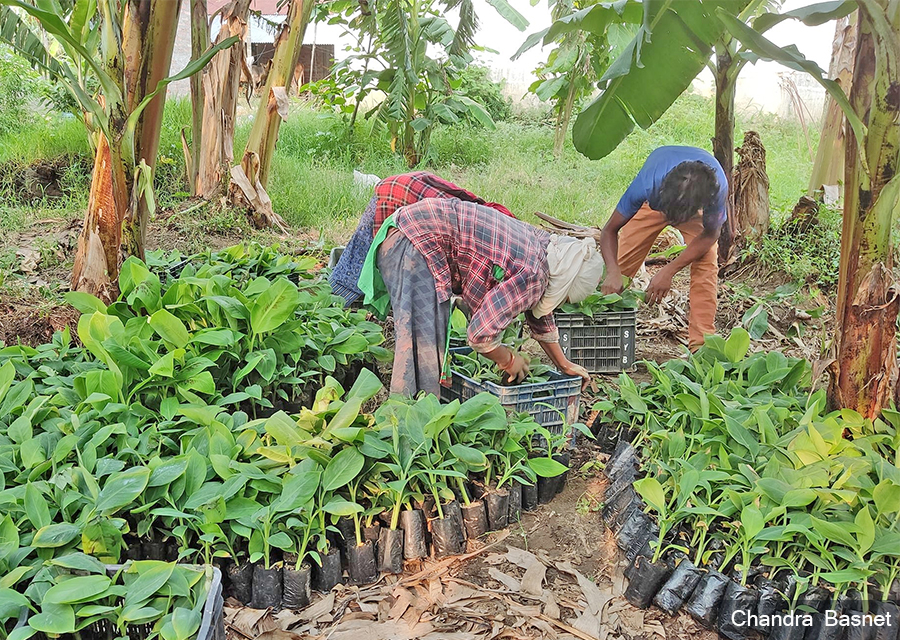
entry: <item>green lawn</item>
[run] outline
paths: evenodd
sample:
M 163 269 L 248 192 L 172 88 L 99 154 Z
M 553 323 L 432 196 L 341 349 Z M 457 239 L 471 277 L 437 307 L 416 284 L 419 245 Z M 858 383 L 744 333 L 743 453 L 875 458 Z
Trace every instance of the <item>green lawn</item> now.
M 684 144 L 708 148 L 713 127 L 713 103 L 708 99 L 686 93 L 649 131 L 637 129 L 613 154 L 597 162 L 581 156 L 568 142 L 560 160 L 552 156 L 552 128 L 533 117 L 498 123 L 495 130 L 463 126 L 443 127 L 434 131 L 432 152 L 425 167 L 491 200 L 502 202 L 526 220 L 536 209 L 573 222 L 595 225 L 602 224 L 650 151 L 659 145 Z M 329 239 L 340 240 L 348 234 L 369 198 L 372 190 L 353 185 L 353 169 L 383 177 L 407 170 L 401 158 L 391 152 L 387 133 L 363 121 L 352 134 L 343 120 L 298 102 L 282 128 L 268 190 L 276 210 L 295 226 L 321 229 Z M 739 143 L 744 130 L 757 129 L 767 147 L 773 210 L 789 209 L 805 189 L 811 164 L 800 125 L 769 116 L 739 117 L 736 138 Z M 89 145 L 82 125 L 72 118 L 55 114 L 36 118 L 18 130 L 0 135 L 0 163 L 24 164 L 67 154 L 89 156 Z M 190 121 L 190 101 L 177 100 L 167 103 L 157 176 L 159 202 L 168 207 L 187 197 L 180 134 Z M 0 227 L 17 227 L 35 214 L 34 209 L 60 209 L 75 213 L 84 209 L 90 176 L 77 174 L 65 177 L 73 196 L 64 200 L 25 205 L 0 191 Z M 249 116 L 241 116 L 235 148 L 241 150 L 249 129 Z

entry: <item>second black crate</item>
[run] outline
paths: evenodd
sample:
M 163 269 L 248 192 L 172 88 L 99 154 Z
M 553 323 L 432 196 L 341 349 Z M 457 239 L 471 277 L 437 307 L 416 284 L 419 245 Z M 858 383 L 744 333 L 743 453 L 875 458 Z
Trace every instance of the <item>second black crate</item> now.
M 615 373 L 632 368 L 635 360 L 636 311 L 629 311 L 596 313 L 593 317 L 578 313 L 556 313 L 554 317 L 559 331 L 560 346 L 568 359 L 574 363 L 583 366 L 591 373 Z

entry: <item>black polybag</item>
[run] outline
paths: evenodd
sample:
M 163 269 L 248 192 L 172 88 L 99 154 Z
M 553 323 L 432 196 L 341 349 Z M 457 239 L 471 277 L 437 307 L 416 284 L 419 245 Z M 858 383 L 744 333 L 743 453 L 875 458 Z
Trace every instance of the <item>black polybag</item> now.
M 350 583 L 356 585 L 364 585 L 372 583 L 376 581 L 378 576 L 375 553 L 375 545 L 370 541 L 366 541 L 361 545 L 354 544 L 347 547 L 347 560 Z
M 252 599 L 253 564 L 245 561 L 240 564 L 231 563 L 227 568 L 230 585 L 230 595 L 243 604 L 249 605 Z
M 627 487 L 633 485 L 637 475 L 636 469 L 632 466 L 628 466 L 619 473 L 615 481 L 610 484 L 605 493 L 605 499 L 614 496 Z
M 546 504 L 552 501 L 555 496 L 561 491 L 564 483 L 564 474 L 553 477 L 539 477 L 537 483 L 538 502 L 541 504 Z
M 364 541 L 370 541 L 374 544 L 376 544 L 380 537 L 380 531 L 381 527 L 379 523 L 375 522 L 370 526 L 363 527 L 362 532 Z
M 265 609 L 269 608 L 280 609 L 282 600 L 282 572 L 280 568 L 273 567 L 266 569 L 263 563 L 255 563 L 253 571 L 252 596 L 251 607 L 257 609 Z
M 719 605 L 729 581 L 727 577 L 718 571 L 710 570 L 702 576 L 690 599 L 685 606 L 685 611 L 702 625 L 708 628 L 712 628 L 717 620 Z
M 311 567 L 308 563 L 304 562 L 298 571 L 295 564 L 286 564 L 283 568 L 283 585 L 282 604 L 284 608 L 294 610 L 302 609 L 309 605 L 311 593 Z
M 483 499 L 486 504 L 488 523 L 488 527 L 490 531 L 497 531 L 508 527 L 509 500 L 509 492 L 504 489 L 497 489 L 485 493 Z
M 845 628 L 845 640 L 875 640 L 876 632 L 876 627 L 869 625 L 859 625 L 855 626 L 849 626 Z M 849 609 L 851 610 L 845 610 L 845 614 L 850 616 L 857 615 L 864 615 L 861 611 Z
M 617 533 L 632 506 L 636 506 L 639 510 L 643 510 L 643 504 L 632 485 L 628 487 L 614 496 L 610 501 L 606 503 L 601 511 L 601 515 L 607 527 Z
M 757 580 L 756 584 L 759 594 L 757 609 L 757 617 L 754 621 L 753 627 L 755 631 L 764 635 L 768 635 L 771 631 L 771 624 L 768 623 L 772 616 L 782 611 L 788 605 L 787 600 L 779 590 L 777 585 L 773 581 L 763 578 Z
M 646 557 L 641 556 L 637 560 L 634 570 L 630 572 L 629 583 L 624 595 L 631 604 L 641 609 L 645 609 L 649 607 L 656 593 L 671 573 L 671 568 L 664 562 L 653 563 Z
M 656 594 L 653 601 L 658 607 L 670 615 L 674 615 L 691 595 L 699 582 L 703 572 L 685 557 L 677 566 L 671 575 Z
M 509 489 L 508 514 L 508 522 L 510 526 L 520 521 L 522 508 L 522 486 L 517 482 L 513 482 Z
M 803 640 L 809 628 L 797 623 L 793 624 L 773 624 L 769 640 Z
M 163 542 L 149 541 L 144 541 L 141 545 L 143 559 L 148 560 L 156 560 L 161 561 L 165 560 L 166 549 Z
M 425 520 L 423 512 L 417 509 L 403 511 L 401 514 L 401 526 L 404 532 L 404 559 L 418 559 L 427 556 L 427 547 L 425 533 Z
M 728 584 L 719 607 L 717 626 L 719 633 L 730 640 L 744 640 L 756 636 L 751 624 L 753 615 L 755 615 L 759 597 L 759 593 L 754 589 L 743 586 L 731 579 Z
M 637 467 L 639 462 L 635 450 L 629 442 L 620 441 L 610 458 L 603 472 L 611 482 L 615 482 L 619 474 L 629 467 Z
M 382 527 L 380 531 L 379 540 L 377 547 L 378 557 L 378 569 L 383 572 L 397 574 L 403 572 L 403 547 L 404 531 L 401 529 L 390 529 L 386 527 Z
M 442 506 L 445 517 L 453 518 L 456 524 L 459 537 L 459 544 L 461 549 L 465 549 L 465 540 L 466 540 L 464 524 L 460 505 L 456 500 L 452 500 Z
M 630 562 L 634 561 L 639 555 L 652 555 L 650 541 L 658 538 L 659 528 L 651 518 L 641 511 L 635 511 L 620 529 L 618 539 L 618 546 L 624 550 L 625 558 Z
M 621 550 L 625 551 L 633 546 L 635 540 L 646 532 L 649 536 L 649 531 L 652 521 L 650 517 L 641 510 L 635 509 L 630 511 L 630 515 L 622 524 L 617 537 L 616 543 Z
M 484 535 L 488 530 L 487 514 L 485 506 L 482 501 L 475 501 L 466 506 L 461 506 L 463 521 L 467 538 L 472 540 L 477 539 Z
M 538 489 L 537 484 L 533 484 L 529 485 L 522 485 L 522 509 L 525 511 L 530 511 L 536 509 L 539 503 L 538 500 Z
M 343 581 L 341 553 L 339 547 L 332 547 L 327 554 L 320 555 L 321 565 L 314 566 L 312 580 L 313 584 L 313 588 L 317 591 L 324 593 L 328 592 Z
M 459 525 L 455 519 L 449 516 L 442 518 L 436 518 L 431 521 L 432 545 L 435 558 L 457 555 L 461 552 L 460 540 Z
M 875 636 L 875 640 L 896 640 L 900 631 L 900 607 L 891 602 L 885 601 L 877 601 L 874 606 L 876 615 L 885 616 L 886 624 L 876 628 Z
M 340 546 L 345 550 L 356 543 L 355 524 L 352 518 L 344 517 L 340 517 L 336 523 L 336 527 L 340 533 Z
M 633 517 L 636 512 L 643 512 L 645 505 L 638 495 L 635 492 L 631 497 L 630 501 L 622 507 L 620 511 L 616 514 L 610 528 L 618 535 L 626 522 Z

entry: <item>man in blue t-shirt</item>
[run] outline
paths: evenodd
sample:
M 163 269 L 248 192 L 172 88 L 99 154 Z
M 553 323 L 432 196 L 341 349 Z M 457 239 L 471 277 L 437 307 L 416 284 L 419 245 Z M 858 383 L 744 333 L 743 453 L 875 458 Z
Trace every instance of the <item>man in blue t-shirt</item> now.
M 601 287 L 604 293 L 620 292 L 624 289 L 623 275 L 631 278 L 637 273 L 659 234 L 669 225 L 681 231 L 687 245 L 680 255 L 657 272 L 647 288 L 647 302 L 659 303 L 670 291 L 673 276 L 687 265 L 691 265 L 689 334 L 689 347 L 693 350 L 703 345 L 704 336 L 715 333 L 715 318 L 717 299 L 717 241 L 728 214 L 728 180 L 719 162 L 708 152 L 698 148 L 682 146 L 659 147 L 649 155 L 640 171 L 626 191 L 601 233 L 600 246 L 607 269 L 607 276 Z

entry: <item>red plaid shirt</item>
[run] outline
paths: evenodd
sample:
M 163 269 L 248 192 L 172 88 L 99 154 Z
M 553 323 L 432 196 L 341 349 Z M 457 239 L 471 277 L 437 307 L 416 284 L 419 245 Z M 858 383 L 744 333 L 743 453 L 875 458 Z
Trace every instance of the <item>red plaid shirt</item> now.
M 530 311 L 544 295 L 549 279 L 547 248 L 551 236 L 545 231 L 477 204 L 453 199 L 427 199 L 398 209 L 394 217 L 398 228 L 424 257 L 434 278 L 440 301 L 450 300 L 451 292 L 461 296 L 472 315 L 468 329 L 468 341 L 476 351 L 490 351 L 500 344 L 501 334 L 523 311 L 533 337 L 544 342 L 558 342 L 558 333 L 551 313 L 538 320 Z
M 488 206 L 495 209 L 508 216 L 515 217 L 505 206 L 495 203 L 489 203 L 474 194 L 430 173 L 422 171 L 403 174 L 386 178 L 377 184 L 374 191 L 377 199 L 373 236 L 377 233 L 384 221 L 399 208 L 429 198 L 455 198 Z

